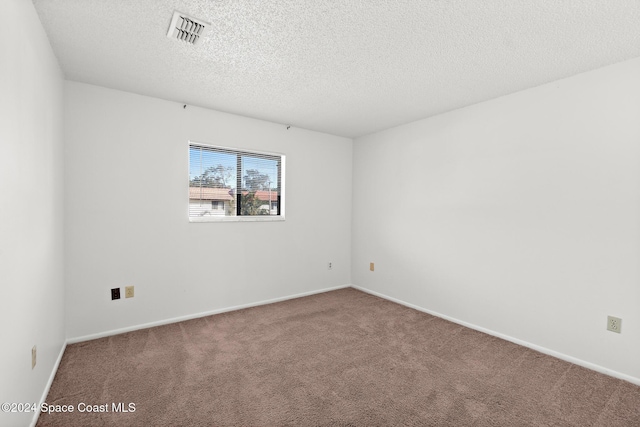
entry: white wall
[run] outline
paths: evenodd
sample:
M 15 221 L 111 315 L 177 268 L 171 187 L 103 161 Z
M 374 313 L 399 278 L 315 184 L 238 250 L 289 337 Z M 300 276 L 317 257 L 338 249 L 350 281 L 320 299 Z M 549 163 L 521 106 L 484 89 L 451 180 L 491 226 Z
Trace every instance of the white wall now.
M 354 284 L 479 327 L 639 379 L 640 375 L 640 135 L 640 59 L 636 59 L 354 140 L 352 274 Z M 605 330 L 607 314 L 623 318 L 621 335 Z M 376 262 L 376 272 L 369 272 L 369 262 Z
M 0 16 L 6 17 L 0 30 L 0 287 L 2 294 L 0 301 L 0 402 L 39 402 L 63 347 L 64 341 L 63 224 L 63 156 L 62 137 L 63 77 L 32 3 L 24 0 L 1 0 Z M 28 426 L 33 414 L 15 414 L 0 412 L 0 426 Z M 31 370 L 31 349 L 36 344 L 38 350 L 37 366 Z
M 65 132 L 67 335 L 71 339 L 153 322 L 349 284 L 350 280 L 351 190 L 352 140 L 242 117 L 156 99 L 69 81 L 65 87 Z M 286 154 L 286 222 L 188 223 L 188 143 L 190 139 L 198 142 Z M 136 285 L 134 299 L 110 300 L 110 288 Z M 335 263 L 332 271 L 326 269 L 329 261 Z

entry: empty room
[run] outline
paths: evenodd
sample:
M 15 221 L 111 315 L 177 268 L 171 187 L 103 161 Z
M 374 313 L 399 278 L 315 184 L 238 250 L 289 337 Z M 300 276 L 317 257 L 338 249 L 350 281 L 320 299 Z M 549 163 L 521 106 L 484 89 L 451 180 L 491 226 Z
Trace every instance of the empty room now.
M 0 277 L 1 283 L 0 426 L 608 426 L 640 426 L 640 1 L 604 1 L 268 0 L 1 0 L 0 53 Z

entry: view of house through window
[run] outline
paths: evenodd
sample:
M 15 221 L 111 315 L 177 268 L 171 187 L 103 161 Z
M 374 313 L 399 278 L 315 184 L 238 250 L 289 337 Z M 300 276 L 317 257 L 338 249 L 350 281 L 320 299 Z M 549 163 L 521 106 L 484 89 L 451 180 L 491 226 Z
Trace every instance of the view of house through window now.
M 189 143 L 189 219 L 213 220 L 229 217 L 282 216 L 283 209 L 282 184 L 284 156 L 278 154 L 260 153 Z

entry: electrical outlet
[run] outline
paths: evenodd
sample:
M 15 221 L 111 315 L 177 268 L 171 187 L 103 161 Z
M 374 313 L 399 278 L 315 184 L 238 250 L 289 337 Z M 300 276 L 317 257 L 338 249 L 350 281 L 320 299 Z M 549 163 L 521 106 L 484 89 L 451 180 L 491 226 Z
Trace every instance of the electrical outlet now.
M 134 286 L 126 286 L 125 289 L 125 298 L 133 298 L 134 296 Z
M 370 262 L 370 271 L 374 271 L 374 263 L 372 262 Z
M 114 300 L 120 299 L 120 288 L 112 288 L 111 291 L 111 299 Z
M 32 360 L 31 358 L 32 369 L 34 369 L 36 365 L 37 359 L 37 347 L 34 345 L 31 352 Z
M 328 270 L 332 270 L 332 262 L 328 262 Z
M 621 333 L 621 327 L 622 319 L 620 318 L 615 317 L 611 316 L 607 316 L 607 330 L 618 333 Z

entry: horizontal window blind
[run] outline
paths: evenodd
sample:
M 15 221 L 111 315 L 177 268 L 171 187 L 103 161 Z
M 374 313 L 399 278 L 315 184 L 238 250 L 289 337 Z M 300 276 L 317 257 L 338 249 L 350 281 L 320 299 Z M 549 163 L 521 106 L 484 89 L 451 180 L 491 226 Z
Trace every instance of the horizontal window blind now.
M 189 143 L 189 216 L 207 218 L 242 216 L 246 217 L 257 216 L 280 216 L 282 211 L 282 180 L 283 156 L 279 154 L 262 153 Z

